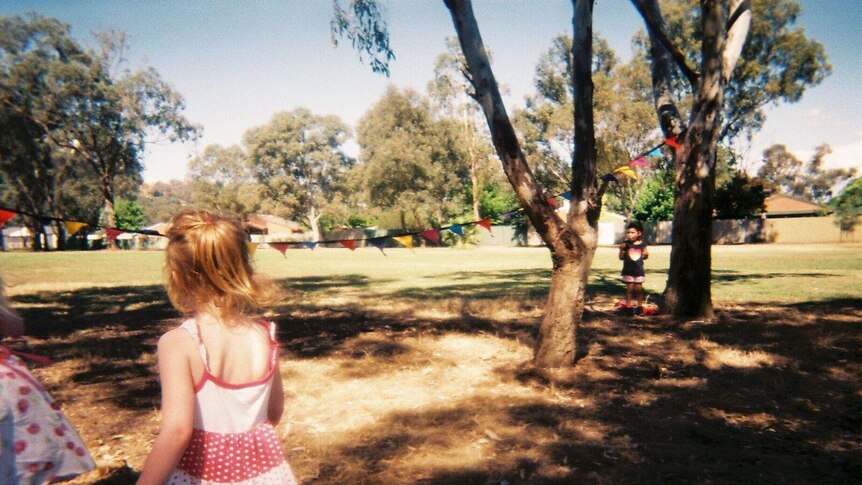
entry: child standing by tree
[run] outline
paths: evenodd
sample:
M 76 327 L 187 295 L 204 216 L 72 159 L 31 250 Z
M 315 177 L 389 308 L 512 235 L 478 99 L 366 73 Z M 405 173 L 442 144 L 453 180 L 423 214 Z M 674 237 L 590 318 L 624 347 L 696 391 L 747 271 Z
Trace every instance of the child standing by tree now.
M 274 284 L 256 279 L 250 263 L 246 234 L 237 218 L 201 210 L 184 210 L 173 217 L 167 234 L 166 273 L 168 294 L 174 306 L 190 317 L 184 323 L 162 336 L 158 345 L 158 364 L 162 390 L 162 428 L 145 463 L 138 485 L 171 484 L 296 484 L 274 429 L 283 412 L 283 392 L 278 363 L 274 324 L 250 317 L 249 312 L 274 301 L 276 293 Z
M 637 301 L 637 305 L 632 313 L 638 314 L 643 312 L 643 290 L 642 285 L 645 279 L 644 261 L 649 255 L 647 246 L 643 241 L 643 226 L 638 221 L 633 221 L 627 225 L 625 241 L 619 245 L 619 259 L 623 261 L 621 280 L 626 284 L 626 299 L 625 304 L 626 308 L 632 308 L 632 301 L 633 293 Z

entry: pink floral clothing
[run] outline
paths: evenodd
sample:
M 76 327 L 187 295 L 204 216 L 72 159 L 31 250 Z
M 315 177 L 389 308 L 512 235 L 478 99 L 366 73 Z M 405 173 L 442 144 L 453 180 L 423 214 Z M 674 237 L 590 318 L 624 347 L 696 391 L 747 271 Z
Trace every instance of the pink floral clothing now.
M 168 480 L 167 484 L 203 484 L 294 485 L 296 481 L 290 468 L 284 457 L 280 442 L 272 425 L 267 422 L 267 410 L 274 375 L 278 370 L 274 323 L 269 323 L 270 343 L 270 367 L 266 375 L 257 381 L 240 384 L 228 383 L 211 374 L 208 367 L 207 352 L 196 321 L 191 318 L 181 325 L 191 336 L 198 346 L 204 369 L 202 377 L 195 387 L 195 418 L 193 434 L 177 468 Z
M 0 347 L 0 483 L 7 485 L 41 484 L 72 478 L 95 468 L 95 464 L 81 439 L 43 386 L 34 378 L 27 367 L 17 356 L 9 354 L 7 349 Z

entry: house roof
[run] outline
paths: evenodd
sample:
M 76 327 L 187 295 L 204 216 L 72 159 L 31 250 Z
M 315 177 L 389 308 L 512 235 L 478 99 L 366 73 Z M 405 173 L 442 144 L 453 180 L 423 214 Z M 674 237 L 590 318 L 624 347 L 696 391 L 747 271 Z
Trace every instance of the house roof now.
M 277 225 L 295 232 L 302 232 L 302 225 L 296 222 L 288 220 L 278 216 L 265 214 L 256 214 L 248 216 L 246 225 L 259 229 L 267 229 Z
M 796 198 L 783 194 L 773 194 L 765 199 L 765 213 L 768 215 L 812 215 L 821 213 L 827 209 L 817 204 Z

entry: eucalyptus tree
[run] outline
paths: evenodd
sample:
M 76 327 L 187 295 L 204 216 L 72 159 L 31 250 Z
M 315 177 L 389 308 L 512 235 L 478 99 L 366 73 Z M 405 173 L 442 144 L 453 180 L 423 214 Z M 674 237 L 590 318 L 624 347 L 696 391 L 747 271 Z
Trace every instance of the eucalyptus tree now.
M 663 294 L 664 307 L 677 316 L 710 318 L 713 313 L 711 294 L 711 250 L 717 149 L 720 141 L 757 128 L 762 121 L 762 109 L 771 102 L 797 100 L 807 86 L 815 84 L 830 71 L 821 44 L 806 38 L 801 30 L 792 28 L 800 7 L 792 0 L 771 0 L 762 2 L 701 0 L 697 8 L 693 0 L 666 2 L 660 7 L 658 0 L 632 0 L 648 27 L 654 105 L 663 135 L 674 142 L 675 178 L 671 260 L 666 288 Z M 751 32 L 758 34 L 746 44 Z M 735 69 L 742 58 L 742 69 Z M 665 20 L 665 13 L 674 23 Z
M 470 198 L 473 220 L 480 220 L 480 207 L 482 195 L 486 186 L 493 148 L 490 142 L 488 131 L 474 98 L 474 94 L 467 72 L 466 62 L 456 40 L 447 37 L 445 52 L 437 56 L 434 67 L 434 76 L 428 87 L 429 94 L 441 112 L 458 123 L 460 138 L 458 146 L 463 147 L 470 178 Z
M 292 111 L 275 113 L 268 124 L 250 129 L 245 133 L 243 139 L 252 176 L 257 183 L 260 210 L 274 214 L 305 221 L 316 238 L 321 236 L 319 221 L 330 205 L 337 204 L 346 186 L 346 176 L 355 161 L 343 152 L 343 145 L 350 136 L 350 129 L 335 115 L 318 116 L 303 107 Z
M 412 216 L 413 224 L 442 224 L 448 217 L 462 214 L 464 206 L 463 187 L 469 183 L 468 167 L 461 162 L 461 152 L 458 141 L 459 124 L 447 119 L 438 119 L 434 116 L 428 99 L 409 89 L 405 90 L 389 87 L 377 103 L 364 114 L 357 125 L 357 140 L 361 148 L 360 157 L 362 162 L 357 168 L 357 181 L 368 203 L 374 207 L 398 211 L 402 228 L 410 226 L 407 216 Z
M 195 205 L 240 214 L 248 214 L 255 211 L 259 205 L 255 195 L 253 171 L 249 163 L 246 153 L 238 146 L 223 147 L 219 145 L 209 145 L 197 156 L 189 162 L 188 173 L 191 201 Z
M 822 204 L 829 202 L 832 197 L 833 187 L 839 186 L 853 178 L 857 172 L 855 168 L 845 169 L 841 168 L 827 169 L 823 167 L 825 157 L 832 152 L 831 146 L 825 144 L 818 146 L 808 162 L 804 163 L 788 150 L 784 144 L 774 144 L 763 151 L 762 164 L 757 174 L 773 191 L 808 200 L 815 203 Z
M 197 135 L 197 129 L 182 116 L 183 100 L 153 69 L 127 70 L 121 62 L 125 48 L 124 37 L 119 32 L 98 35 L 100 50 L 85 50 L 71 37 L 68 25 L 52 18 L 31 14 L 25 17 L 16 16 L 0 18 L 0 55 L 2 59 L 0 101 L 0 153 L 3 175 L 16 182 L 21 205 L 38 214 L 63 214 L 64 208 L 59 205 L 61 200 L 76 199 L 76 194 L 63 194 L 61 189 L 75 189 L 79 184 L 59 183 L 63 179 L 87 180 L 100 191 L 109 226 L 114 224 L 111 218 L 119 180 L 140 184 L 141 163 L 140 158 L 146 143 L 156 138 L 170 141 L 191 139 Z

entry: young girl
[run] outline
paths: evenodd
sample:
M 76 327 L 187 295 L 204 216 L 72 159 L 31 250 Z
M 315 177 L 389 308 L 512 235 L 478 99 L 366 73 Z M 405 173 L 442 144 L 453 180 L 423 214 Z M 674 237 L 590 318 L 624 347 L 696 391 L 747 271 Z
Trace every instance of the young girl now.
M 643 290 L 642 285 L 645 279 L 644 261 L 649 255 L 647 246 L 643 241 L 643 227 L 638 221 L 632 221 L 627 225 L 626 234 L 626 239 L 619 247 L 619 259 L 623 261 L 621 280 L 626 284 L 626 295 L 625 308 L 632 308 L 632 299 L 633 293 L 637 301 L 637 307 L 633 310 L 636 314 L 642 311 L 643 305 Z
M 159 339 L 157 357 L 162 390 L 162 425 L 138 481 L 138 485 L 161 484 L 296 484 L 273 428 L 283 413 L 283 389 L 278 363 L 274 324 L 250 317 L 249 312 L 273 301 L 276 294 L 273 284 L 255 279 L 250 262 L 246 234 L 237 218 L 201 210 L 184 210 L 173 217 L 167 234 L 166 273 L 168 295 L 175 307 L 190 317 L 177 328 L 168 332 Z
M 0 485 L 39 485 L 72 478 L 95 468 L 95 464 L 81 439 L 45 389 L 35 378 L 21 359 L 12 350 L 0 345 Z M 0 336 L 19 337 L 24 333 L 23 319 L 10 307 L 5 296 L 3 282 L 0 278 Z

